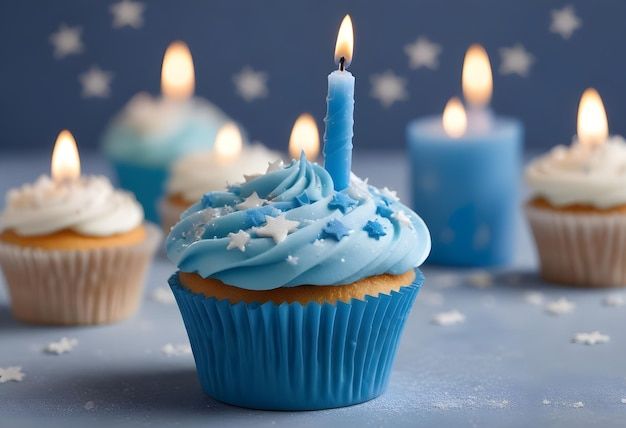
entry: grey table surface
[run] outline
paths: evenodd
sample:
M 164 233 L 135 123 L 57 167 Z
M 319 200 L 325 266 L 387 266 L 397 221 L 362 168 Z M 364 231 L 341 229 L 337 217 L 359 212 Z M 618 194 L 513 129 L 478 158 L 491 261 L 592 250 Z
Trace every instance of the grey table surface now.
M 612 307 L 603 304 L 604 298 L 623 292 L 562 289 L 541 283 L 535 272 L 536 261 L 527 228 L 520 217 L 516 235 L 518 253 L 513 267 L 492 272 L 425 267 L 427 281 L 409 317 L 387 393 L 371 402 L 347 408 L 312 412 L 271 412 L 247 410 L 218 403 L 202 393 L 196 375 L 192 355 L 170 356 L 161 351 L 166 344 L 188 344 L 186 334 L 176 305 L 153 298 L 155 290 L 166 289 L 166 279 L 175 269 L 161 254 L 150 269 L 143 305 L 136 317 L 116 325 L 78 328 L 32 327 L 12 320 L 6 288 L 0 284 L 0 367 L 21 366 L 25 376 L 21 382 L 0 383 L 0 427 L 41 426 L 237 426 L 364 426 L 626 426 L 626 347 L 626 306 Z M 363 153 L 355 155 L 354 168 L 359 175 L 370 177 L 370 183 L 397 188 L 402 199 L 408 199 L 408 173 L 403 153 Z M 0 194 L 48 170 L 48 153 L 0 154 Z M 529 291 L 548 302 L 565 296 L 576 304 L 574 312 L 558 316 L 549 315 L 541 302 L 529 303 Z M 63 337 L 78 338 L 78 345 L 69 353 L 57 356 L 43 353 L 44 346 Z M 611 342 L 592 346 L 571 343 L 575 333 L 596 330 L 610 336 Z M 456 308 L 467 317 L 464 323 L 446 327 L 432 324 L 433 315 Z M 83 172 L 109 174 L 108 165 L 95 154 L 83 154 Z

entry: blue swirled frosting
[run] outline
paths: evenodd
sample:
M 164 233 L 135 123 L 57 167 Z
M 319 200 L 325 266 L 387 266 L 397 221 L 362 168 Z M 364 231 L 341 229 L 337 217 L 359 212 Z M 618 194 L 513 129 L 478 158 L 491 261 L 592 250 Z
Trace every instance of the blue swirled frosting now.
M 420 265 L 430 252 L 430 236 L 425 224 L 416 214 L 397 200 L 394 193 L 385 188 L 381 191 L 353 176 L 350 187 L 342 192 L 334 191 L 331 177 L 323 167 L 308 161 L 303 156 L 283 168 L 278 168 L 244 183 L 232 186 L 225 192 L 209 192 L 182 215 L 179 223 L 171 230 L 166 243 L 168 256 L 183 272 L 194 272 L 203 277 L 216 278 L 227 284 L 251 290 L 262 290 L 303 285 L 341 285 L 379 274 L 402 274 Z

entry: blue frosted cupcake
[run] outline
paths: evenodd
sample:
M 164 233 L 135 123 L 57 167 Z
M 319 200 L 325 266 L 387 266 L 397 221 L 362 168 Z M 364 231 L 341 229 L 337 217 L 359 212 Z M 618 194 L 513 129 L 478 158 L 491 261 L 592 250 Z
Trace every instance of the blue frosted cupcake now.
M 167 255 L 180 269 L 169 279 L 189 336 L 201 384 L 207 394 L 223 402 L 251 408 L 285 410 L 321 409 L 351 405 L 369 400 L 381 394 L 386 387 L 404 323 L 424 278 L 418 268 L 430 251 L 430 236 L 423 221 L 386 189 L 379 190 L 354 176 L 347 190 L 336 192 L 328 171 L 302 157 L 284 167 L 271 164 L 266 174 L 231 187 L 226 192 L 210 192 L 185 212 L 168 237 Z

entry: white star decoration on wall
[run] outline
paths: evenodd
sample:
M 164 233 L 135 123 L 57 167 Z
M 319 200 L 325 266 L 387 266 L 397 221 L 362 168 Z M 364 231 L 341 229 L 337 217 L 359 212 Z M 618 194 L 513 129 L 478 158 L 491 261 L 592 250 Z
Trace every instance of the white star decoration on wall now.
M 550 31 L 560 35 L 566 40 L 570 38 L 576 30 L 582 26 L 582 21 L 576 14 L 574 8 L 570 5 L 557 10 L 552 10 L 551 15 L 552 19 L 550 27 Z
M 129 0 L 123 0 L 110 6 L 110 11 L 113 16 L 113 27 L 116 28 L 126 27 L 126 26 L 137 29 L 143 26 L 143 13 L 146 6 L 140 2 Z
M 416 41 L 410 44 L 405 45 L 404 50 L 409 59 L 409 67 L 412 69 L 419 69 L 420 67 L 424 67 L 433 70 L 437 69 L 439 64 L 438 57 L 442 50 L 440 45 L 432 42 L 428 39 L 424 37 L 419 37 Z
M 49 39 L 54 49 L 53 54 L 55 58 L 60 59 L 70 55 L 74 55 L 83 52 L 84 48 L 81 38 L 82 28 L 77 26 L 71 27 L 65 24 L 61 24 L 58 30 L 50 35 Z
M 527 77 L 531 67 L 535 60 L 532 54 L 527 51 L 524 46 L 518 43 L 512 47 L 505 47 L 499 49 L 501 60 L 499 71 L 502 75 L 517 74 L 523 77 Z
M 268 96 L 269 92 L 267 85 L 268 76 L 266 72 L 256 71 L 247 65 L 238 73 L 233 76 L 233 80 L 237 94 L 243 98 L 246 102 L 251 102 L 259 98 L 263 98 Z
M 110 84 L 113 77 L 113 73 L 103 70 L 96 66 L 92 66 L 89 70 L 79 75 L 79 80 L 82 86 L 82 96 L 86 98 L 107 98 L 110 94 Z
M 387 108 L 396 102 L 406 100 L 409 98 L 406 87 L 407 83 L 406 79 L 396 75 L 392 70 L 388 70 L 382 73 L 370 76 L 370 80 L 372 87 L 370 94 L 374 98 L 378 99 L 383 107 Z

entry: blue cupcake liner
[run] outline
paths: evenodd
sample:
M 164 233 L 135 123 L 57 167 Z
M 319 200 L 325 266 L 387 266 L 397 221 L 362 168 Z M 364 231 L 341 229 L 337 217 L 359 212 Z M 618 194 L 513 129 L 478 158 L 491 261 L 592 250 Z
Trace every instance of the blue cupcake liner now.
M 352 299 L 351 303 L 321 304 L 313 302 L 303 305 L 299 303 L 232 303 L 192 292 L 180 285 L 177 273 L 170 277 L 169 282 L 181 312 L 190 341 L 200 382 L 205 392 L 219 401 L 243 407 L 272 410 L 312 410 L 347 406 L 371 400 L 383 393 L 386 388 L 404 324 L 417 294 L 424 281 L 422 273 L 416 269 L 417 277 L 413 283 L 389 294 L 366 296 L 364 300 Z

